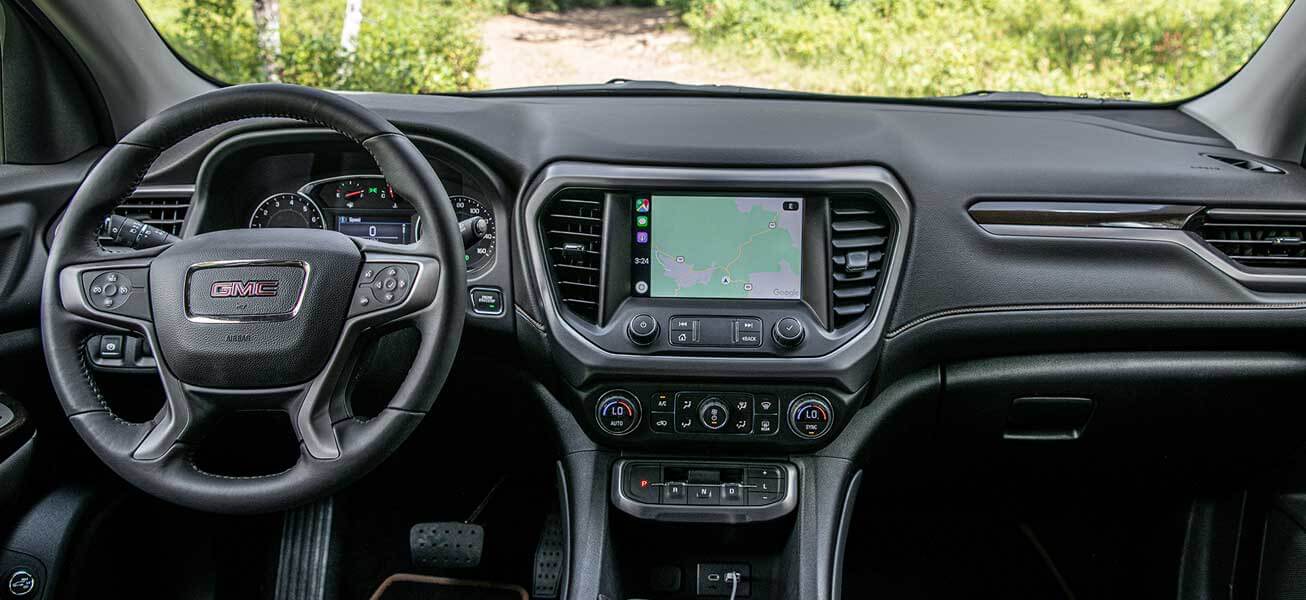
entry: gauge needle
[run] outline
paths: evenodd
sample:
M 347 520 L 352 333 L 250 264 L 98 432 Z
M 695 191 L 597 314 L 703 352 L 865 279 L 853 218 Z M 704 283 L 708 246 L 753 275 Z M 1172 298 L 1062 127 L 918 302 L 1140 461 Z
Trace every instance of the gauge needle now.
M 358 191 L 349 192 L 345 194 L 346 199 L 347 198 L 349 197 L 362 195 L 364 192 L 361 190 L 356 190 Z

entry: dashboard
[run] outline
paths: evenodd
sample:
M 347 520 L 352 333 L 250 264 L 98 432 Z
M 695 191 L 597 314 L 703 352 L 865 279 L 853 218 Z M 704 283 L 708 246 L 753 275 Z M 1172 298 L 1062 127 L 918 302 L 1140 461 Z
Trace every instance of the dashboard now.
M 811 102 L 685 99 L 669 105 L 637 99 L 557 98 L 526 101 L 362 95 L 358 99 L 401 124 L 430 161 L 451 197 L 468 252 L 469 329 L 513 335 L 488 342 L 521 350 L 528 366 L 590 441 L 622 449 L 737 449 L 742 452 L 812 452 L 836 442 L 872 396 L 941 365 L 994 356 L 1151 348 L 1184 350 L 1222 346 L 1205 327 L 1277 327 L 1306 303 L 1306 278 L 1282 268 L 1268 270 L 1230 260 L 1234 242 L 1206 230 L 1246 223 L 1220 211 L 1291 207 L 1306 191 L 1297 166 L 1276 163 L 1282 175 L 1250 175 L 1207 157 L 1213 152 L 1237 154 L 1203 125 L 1154 112 L 994 111 L 821 103 L 821 119 L 810 118 Z M 185 235 L 243 227 L 319 227 L 398 244 L 422 234 L 422 225 L 361 150 L 331 132 L 271 123 L 222 134 L 177 155 L 148 184 L 195 181 Z M 1051 142 L 1060 136 L 1080 140 L 1074 147 Z

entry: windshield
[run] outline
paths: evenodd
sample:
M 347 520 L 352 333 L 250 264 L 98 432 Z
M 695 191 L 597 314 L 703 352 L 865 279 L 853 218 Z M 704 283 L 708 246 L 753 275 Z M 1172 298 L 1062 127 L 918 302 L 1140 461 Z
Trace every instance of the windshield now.
M 196 69 L 226 83 L 281 81 L 332 89 L 414 93 L 440 93 L 561 84 L 600 84 L 616 79 L 747 86 L 799 91 L 893 97 L 949 96 L 984 91 L 1026 91 L 1061 96 L 1157 101 L 1187 98 L 1212 88 L 1240 68 L 1269 34 L 1292 0 L 726 0 L 139 0 L 142 8 L 168 43 Z

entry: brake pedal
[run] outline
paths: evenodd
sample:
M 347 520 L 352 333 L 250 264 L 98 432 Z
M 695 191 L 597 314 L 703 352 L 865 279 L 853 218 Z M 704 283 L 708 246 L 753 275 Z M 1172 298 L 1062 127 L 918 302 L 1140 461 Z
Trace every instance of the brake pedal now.
M 566 560 L 566 550 L 561 518 L 557 512 L 546 516 L 535 555 L 535 561 L 532 598 L 548 599 L 558 598 Z
M 484 529 L 480 525 L 458 522 L 417 523 L 410 530 L 410 550 L 413 563 L 417 566 L 431 568 L 466 568 L 478 566 L 481 560 L 484 542 Z

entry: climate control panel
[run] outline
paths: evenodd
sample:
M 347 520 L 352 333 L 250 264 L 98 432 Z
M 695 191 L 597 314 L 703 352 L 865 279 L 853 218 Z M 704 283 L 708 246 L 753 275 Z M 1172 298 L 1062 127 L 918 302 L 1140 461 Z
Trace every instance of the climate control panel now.
M 850 399 L 828 392 L 783 387 L 763 388 L 733 388 L 709 386 L 663 387 L 633 386 L 603 389 L 596 392 L 587 409 L 597 430 L 611 439 L 622 438 L 637 442 L 704 442 L 727 441 L 804 447 L 825 441 L 838 424 L 838 417 Z

